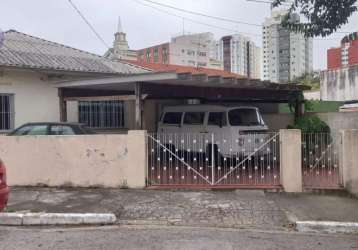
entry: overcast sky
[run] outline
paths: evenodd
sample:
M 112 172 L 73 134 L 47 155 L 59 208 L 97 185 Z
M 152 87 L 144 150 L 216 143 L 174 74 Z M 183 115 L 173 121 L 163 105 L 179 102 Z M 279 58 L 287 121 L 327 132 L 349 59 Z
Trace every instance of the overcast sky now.
M 32 35 L 98 54 L 103 54 L 107 49 L 96 37 L 71 6 L 67 0 L 0 0 L 0 29 L 5 30 L 14 29 Z M 171 36 L 183 32 L 183 20 L 179 18 L 139 4 L 143 0 L 72 0 L 92 24 L 104 40 L 111 46 L 113 41 L 113 35 L 117 28 L 118 16 L 122 18 L 122 25 L 130 45 L 131 49 L 138 49 L 169 41 Z M 265 18 L 270 15 L 270 7 L 266 4 L 250 2 L 242 0 L 156 0 L 154 1 L 173 5 L 185 9 L 252 23 L 262 24 Z M 234 24 L 186 14 L 173 10 L 157 7 L 171 13 L 212 25 L 219 26 L 224 29 L 216 28 L 184 21 L 185 32 L 213 32 L 217 38 L 234 32 L 223 29 L 255 34 L 261 34 L 261 28 L 254 26 Z M 340 40 L 345 34 L 332 34 L 328 39 L 315 39 L 314 44 L 314 69 L 322 69 L 326 68 L 326 49 L 339 45 Z M 341 31 L 353 31 L 358 29 L 358 13 L 355 13 L 349 20 L 348 24 L 342 27 Z M 261 37 L 257 35 L 249 35 L 259 47 L 263 47 Z

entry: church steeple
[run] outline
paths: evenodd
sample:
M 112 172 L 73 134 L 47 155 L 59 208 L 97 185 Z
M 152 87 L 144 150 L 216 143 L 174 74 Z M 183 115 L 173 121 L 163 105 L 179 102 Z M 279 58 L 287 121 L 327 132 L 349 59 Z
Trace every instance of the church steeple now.
M 121 19 L 119 16 L 118 20 L 118 24 L 116 32 L 114 35 L 115 37 L 113 44 L 113 48 L 111 48 L 106 52 L 104 56 L 111 59 L 118 60 L 122 59 L 125 60 L 137 60 L 137 52 L 134 50 L 130 50 L 127 39 L 126 38 L 126 34 L 123 30 L 122 23 L 121 24 Z
M 119 33 L 123 33 L 122 24 L 121 23 L 121 19 L 119 15 L 118 23 L 117 32 Z
M 115 34 L 115 40 L 113 44 L 113 47 L 115 54 L 122 54 L 119 52 L 129 50 L 128 41 L 127 43 L 126 37 L 126 33 L 124 33 L 122 28 L 121 21 L 120 17 L 119 16 L 117 31 Z

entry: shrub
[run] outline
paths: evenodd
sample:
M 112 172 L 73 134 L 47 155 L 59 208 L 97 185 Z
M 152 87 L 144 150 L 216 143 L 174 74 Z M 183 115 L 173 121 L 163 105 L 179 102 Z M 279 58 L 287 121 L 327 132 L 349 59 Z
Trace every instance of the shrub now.
M 328 132 L 329 134 L 330 130 L 330 129 L 328 125 L 318 117 L 316 116 L 306 116 L 298 118 L 294 125 L 288 125 L 287 129 L 301 129 L 302 132 L 305 133 Z

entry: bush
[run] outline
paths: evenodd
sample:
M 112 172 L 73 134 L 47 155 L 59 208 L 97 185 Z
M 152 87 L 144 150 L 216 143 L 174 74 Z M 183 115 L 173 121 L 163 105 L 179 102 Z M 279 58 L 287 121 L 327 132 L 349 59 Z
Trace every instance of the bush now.
M 330 129 L 328 125 L 318 117 L 316 116 L 306 116 L 298 118 L 294 125 L 288 125 L 287 129 L 301 129 L 302 132 L 305 133 L 328 132 L 329 134 L 330 130 Z

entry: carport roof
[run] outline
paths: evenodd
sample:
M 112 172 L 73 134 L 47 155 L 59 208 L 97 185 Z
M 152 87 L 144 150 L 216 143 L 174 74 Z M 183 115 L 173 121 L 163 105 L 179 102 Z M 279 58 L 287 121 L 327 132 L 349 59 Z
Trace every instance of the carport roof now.
M 288 102 L 290 93 L 300 92 L 306 89 L 304 86 L 292 84 L 278 84 L 260 80 L 234 77 L 225 77 L 218 75 L 166 72 L 159 73 L 149 73 L 120 77 L 111 77 L 72 81 L 60 82 L 55 84 L 55 87 L 63 89 L 64 96 L 88 96 L 121 95 L 127 95 L 134 94 L 136 86 L 140 85 L 141 92 L 148 99 L 189 99 L 194 98 L 210 100 L 235 101 L 257 101 L 280 102 Z

